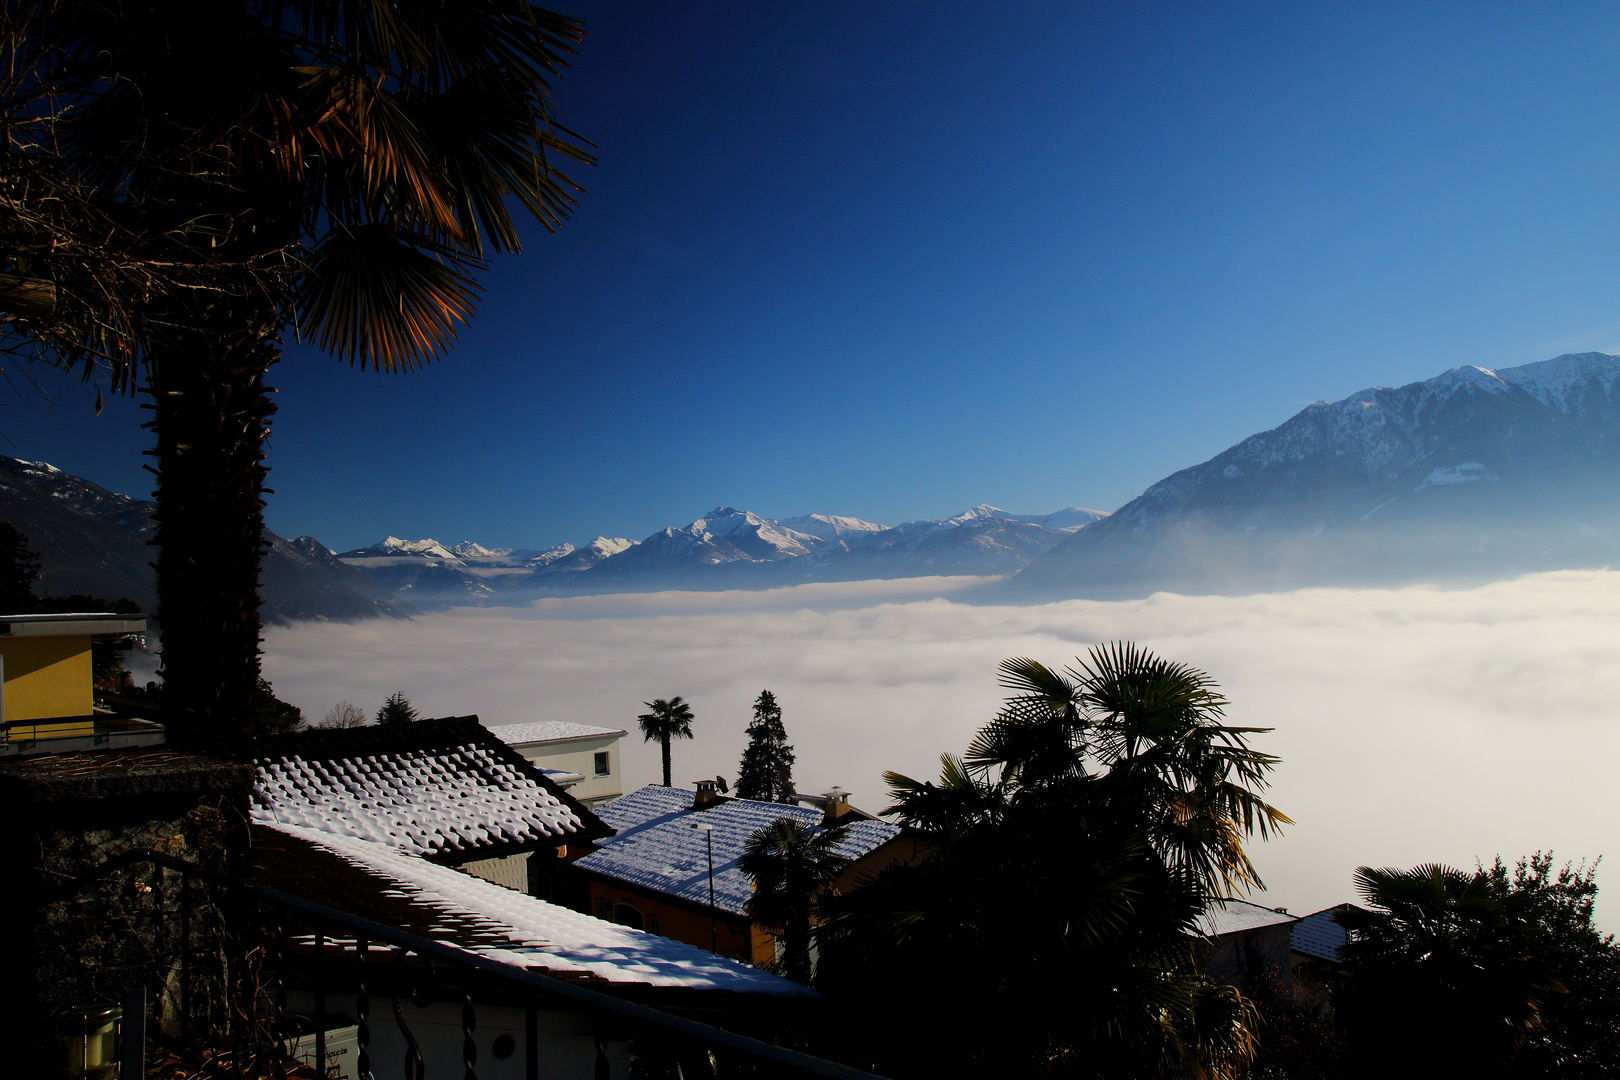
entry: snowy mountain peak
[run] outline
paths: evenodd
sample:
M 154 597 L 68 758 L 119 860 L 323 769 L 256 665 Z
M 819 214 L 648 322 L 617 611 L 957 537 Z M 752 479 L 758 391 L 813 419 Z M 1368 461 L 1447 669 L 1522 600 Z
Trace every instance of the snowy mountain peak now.
M 1585 418 L 1616 419 L 1617 396 L 1615 383 L 1620 382 L 1620 356 L 1594 352 L 1578 354 L 1566 354 L 1549 360 L 1513 368 L 1501 369 L 1494 373 L 1506 384 L 1518 390 L 1536 402 L 1566 414 Z
M 455 560 L 457 555 L 433 539 L 425 539 L 408 541 L 390 535 L 375 544 L 360 550 L 369 555 L 401 555 Z
M 488 558 L 499 557 L 511 554 L 512 549 L 508 548 L 488 549 L 474 542 L 465 540 L 449 548 L 454 555 L 463 558 Z
M 618 554 L 635 546 L 639 542 L 623 538 L 609 538 L 601 536 L 597 536 L 585 547 L 591 552 L 605 558 Z
M 769 523 L 750 512 L 742 511 L 723 506 L 717 507 L 702 518 L 695 520 L 687 529 L 695 535 L 706 533 L 718 536 L 728 535 L 739 530 L 767 525 Z
M 851 517 L 831 515 L 811 514 L 775 520 L 774 524 L 780 527 L 826 540 L 835 540 L 847 535 L 865 535 L 883 531 L 886 527 L 865 520 Z

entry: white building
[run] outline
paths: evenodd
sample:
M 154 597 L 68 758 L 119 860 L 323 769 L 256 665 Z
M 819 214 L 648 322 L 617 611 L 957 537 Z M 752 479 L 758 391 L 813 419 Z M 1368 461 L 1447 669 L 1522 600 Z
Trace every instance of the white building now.
M 621 797 L 622 787 L 619 742 L 627 731 L 561 721 L 544 721 L 492 727 L 492 733 L 547 774 L 550 779 L 587 807 L 594 807 Z

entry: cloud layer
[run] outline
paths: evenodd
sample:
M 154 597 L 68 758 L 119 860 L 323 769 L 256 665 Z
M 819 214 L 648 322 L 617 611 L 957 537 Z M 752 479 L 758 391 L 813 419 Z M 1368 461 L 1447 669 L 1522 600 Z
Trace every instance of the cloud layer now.
M 623 745 L 628 785 L 655 780 L 658 753 L 632 732 L 644 699 L 681 694 L 695 705 L 697 739 L 675 748 L 676 782 L 735 772 L 753 699 L 763 687 L 776 693 L 797 752 L 799 790 L 851 789 L 857 806 L 883 808 L 882 770 L 933 775 L 940 752 L 959 752 L 1000 701 L 994 668 L 1002 658 L 1019 654 L 1062 665 L 1098 641 L 1127 638 L 1209 671 L 1232 699 L 1234 722 L 1276 728 L 1259 746 L 1284 758 L 1271 795 L 1298 824 L 1256 852 L 1271 903 L 1302 913 L 1350 898 L 1353 867 L 1514 856 L 1544 847 L 1577 859 L 1610 852 L 1620 834 L 1620 663 L 1620 572 L 1548 573 L 1474 589 L 1312 590 L 1234 598 L 1157 595 L 1144 600 L 1017 606 L 974 604 L 940 595 L 942 581 L 803 586 L 764 593 L 674 593 L 544 600 L 523 611 L 466 610 L 401 622 L 306 624 L 267 632 L 265 667 L 278 692 L 316 719 L 341 697 L 373 712 L 387 694 L 400 688 L 428 715 L 479 713 L 487 725 L 562 718 L 632 730 Z M 1620 928 L 1620 885 L 1600 901 L 1599 922 Z

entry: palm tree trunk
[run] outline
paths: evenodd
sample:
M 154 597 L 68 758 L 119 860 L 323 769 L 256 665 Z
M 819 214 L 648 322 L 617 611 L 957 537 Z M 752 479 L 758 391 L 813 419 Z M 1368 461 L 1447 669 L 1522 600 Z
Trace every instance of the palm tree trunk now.
M 661 744 L 663 779 L 663 785 L 667 787 L 672 786 L 671 738 L 667 729 L 662 735 L 660 740 Z
M 258 592 L 263 523 L 264 442 L 275 406 L 267 399 L 264 377 L 279 355 L 278 345 L 250 300 L 239 311 L 221 311 L 229 302 L 209 306 L 203 318 L 236 323 L 227 329 L 179 330 L 153 352 L 149 390 L 156 416 L 146 425 L 156 433 L 156 520 L 158 620 L 161 625 L 165 718 L 172 746 L 242 753 L 254 734 L 251 707 L 259 683 L 260 603 Z
M 808 919 L 795 914 L 787 919 L 784 926 L 784 973 L 787 978 L 802 985 L 809 985 L 811 981 L 810 945 L 810 928 Z

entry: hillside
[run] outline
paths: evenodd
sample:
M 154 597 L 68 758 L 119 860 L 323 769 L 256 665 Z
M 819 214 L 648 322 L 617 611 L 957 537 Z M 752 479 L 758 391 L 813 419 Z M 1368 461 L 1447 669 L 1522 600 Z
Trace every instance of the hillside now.
M 1159 481 L 1106 520 L 1082 531 L 1038 558 L 1010 584 L 1014 594 L 1031 599 L 1138 594 L 1154 591 L 1247 591 L 1315 584 L 1385 584 L 1409 581 L 1470 582 L 1544 569 L 1608 565 L 1620 552 L 1620 357 L 1590 352 L 1497 371 L 1465 366 L 1401 388 L 1370 388 L 1339 401 L 1313 403 L 1272 431 L 1255 434 L 1211 459 Z
M 21 531 L 41 557 L 41 577 L 34 590 L 41 595 L 84 594 L 108 599 L 129 598 L 149 613 L 156 613 L 155 574 L 150 564 L 156 555 L 149 543 L 156 528 L 151 516 L 157 504 L 113 492 L 47 464 L 0 456 L 0 517 Z M 311 536 L 288 540 L 266 531 L 269 547 L 264 556 L 261 592 L 266 623 L 286 623 L 307 619 L 348 620 L 379 616 L 406 617 L 416 610 L 365 575 L 343 563 Z

